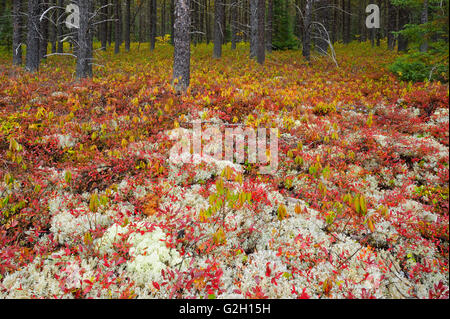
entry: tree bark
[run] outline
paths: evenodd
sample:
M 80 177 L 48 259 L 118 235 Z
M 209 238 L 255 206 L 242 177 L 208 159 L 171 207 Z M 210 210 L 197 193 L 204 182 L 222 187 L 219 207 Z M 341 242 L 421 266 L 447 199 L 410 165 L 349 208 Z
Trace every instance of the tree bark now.
M 421 24 L 425 24 L 428 23 L 428 0 L 424 0 L 423 6 L 421 14 Z M 420 46 L 420 52 L 427 52 L 428 50 L 428 41 L 425 39 L 421 40 L 423 41 Z
M 41 60 L 46 58 L 48 47 L 48 20 L 47 20 L 49 13 L 47 12 L 45 16 L 40 22 L 40 42 L 39 46 L 40 50 L 39 52 L 40 58 Z M 40 2 L 40 15 L 42 15 L 48 8 L 48 4 L 44 2 Z
M 79 0 L 78 3 L 80 16 L 78 32 L 78 46 L 77 55 L 76 74 L 76 78 L 80 79 L 83 78 L 92 77 L 92 34 L 91 25 L 89 19 L 93 11 L 93 0 Z
M 63 31 L 63 22 L 61 17 L 63 13 L 63 8 L 62 10 L 63 4 L 63 0 L 58 0 L 57 3 L 58 8 L 56 9 L 57 15 L 57 28 L 56 33 L 57 33 L 56 37 L 57 45 L 57 53 L 63 53 L 64 50 L 63 45 L 62 39 Z
M 266 47 L 265 38 L 265 0 L 258 0 L 257 7 L 258 30 L 257 31 L 257 62 L 262 65 L 264 64 L 265 60 L 265 51 Z
M 231 5 L 231 49 L 234 50 L 236 49 L 237 37 L 237 26 L 238 20 L 237 22 L 238 16 L 238 2 L 235 0 L 234 0 L 232 4 Z M 268 0 L 270 1 L 272 0 Z
M 258 45 L 258 1 L 260 0 L 250 0 L 250 58 L 255 58 L 257 57 Z
M 328 49 L 327 34 L 328 30 L 327 25 L 328 27 L 328 21 L 330 14 L 329 9 L 329 5 L 328 0 L 320 0 L 315 2 L 317 5 L 318 15 L 317 20 L 323 26 L 318 26 L 317 29 L 319 30 L 318 35 L 321 38 L 315 40 L 316 50 L 319 54 L 326 55 Z
M 103 52 L 104 51 L 106 51 L 107 44 L 108 22 L 105 20 L 108 20 L 108 0 L 101 0 L 101 5 L 102 7 L 100 13 L 101 11 L 100 20 L 104 20 L 100 25 L 100 38 Z
M 394 50 L 396 41 L 395 37 L 396 36 L 392 33 L 396 31 L 397 10 L 397 8 L 392 4 L 390 0 L 388 0 L 388 29 L 387 37 L 388 47 L 389 50 Z
M 173 76 L 175 91 L 179 93 L 186 92 L 190 82 L 190 8 L 190 0 L 176 0 L 175 9 L 174 38 L 174 53 Z
M 398 14 L 399 20 L 399 30 L 403 30 L 404 26 L 409 23 L 409 10 L 405 7 L 400 7 L 399 10 Z M 405 36 L 400 34 L 398 37 L 398 51 L 401 52 L 406 52 L 408 48 L 408 40 Z
M 125 3 L 124 31 L 125 44 L 125 48 L 128 53 L 130 50 L 130 30 L 131 8 L 130 10 L 131 5 L 130 0 L 126 0 Z
M 272 42 L 273 22 L 273 0 L 268 0 L 267 17 L 267 24 L 266 43 L 266 49 L 268 53 L 271 53 L 272 51 Z
M 12 43 L 13 57 L 13 65 L 22 65 L 22 61 L 21 28 L 21 18 L 20 14 L 21 6 L 21 1 L 17 0 L 14 0 L 12 9 L 13 31 Z
M 156 0 L 149 0 L 150 16 L 150 49 L 152 52 L 155 48 L 157 29 L 156 31 L 157 25 L 157 11 Z
M 115 19 L 117 20 L 115 23 L 115 54 L 116 54 L 120 53 L 121 35 L 120 37 L 121 29 L 121 11 L 120 2 L 119 0 L 115 0 Z
M 38 70 L 40 61 L 39 56 L 39 42 L 40 44 L 39 35 L 39 27 L 40 29 L 39 16 L 40 11 L 39 6 L 39 0 L 29 0 L 28 5 L 28 29 L 27 38 L 26 61 L 26 70 L 30 72 L 34 72 Z
M 304 57 L 307 61 L 310 61 L 310 46 L 311 48 L 310 39 L 310 32 L 311 16 L 312 10 L 313 0 L 307 0 L 306 2 L 304 18 L 304 27 L 303 44 L 303 48 L 302 53 Z
M 222 55 L 223 33 L 222 27 L 223 25 L 224 8 L 223 4 L 223 0 L 215 0 L 214 5 L 214 42 L 213 57 L 216 58 L 220 58 Z

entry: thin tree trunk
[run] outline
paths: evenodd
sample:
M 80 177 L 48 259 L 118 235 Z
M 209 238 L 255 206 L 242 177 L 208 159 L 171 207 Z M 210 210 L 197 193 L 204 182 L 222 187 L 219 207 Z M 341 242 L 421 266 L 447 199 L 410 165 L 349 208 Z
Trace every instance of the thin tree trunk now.
M 428 22 L 428 0 L 424 0 L 423 6 L 421 14 L 421 24 L 429 23 Z M 423 41 L 420 46 L 420 52 L 424 52 L 428 51 L 428 41 L 425 39 L 421 40 Z
M 156 31 L 157 25 L 157 9 L 156 0 L 149 0 L 150 12 L 150 49 L 152 52 L 155 48 L 157 29 Z
M 63 19 L 61 18 L 63 13 L 63 8 L 62 10 L 63 4 L 63 0 L 58 0 L 57 3 L 58 7 L 56 11 L 57 13 L 57 19 L 56 17 L 57 25 L 57 31 L 56 29 L 57 34 L 56 38 L 57 44 L 57 53 L 63 53 L 64 50 L 63 45 L 62 38 L 63 40 Z
M 327 27 L 328 23 L 327 22 L 329 18 L 330 14 L 329 9 L 329 5 L 328 0 L 319 0 L 321 1 L 316 1 L 317 5 L 318 13 L 318 20 L 326 30 L 324 30 L 321 26 L 317 28 L 321 32 L 318 32 L 320 39 L 315 39 L 316 49 L 316 50 L 319 54 L 326 55 L 327 53 L 328 46 L 327 31 L 328 33 Z
M 207 44 L 209 44 L 211 39 L 211 28 L 209 12 L 210 7 L 210 0 L 205 0 L 205 15 L 206 33 L 206 40 Z
M 396 36 L 392 33 L 396 31 L 396 30 L 397 8 L 392 4 L 390 0 L 388 0 L 388 29 L 387 37 L 388 39 L 388 49 L 390 50 L 394 50 L 396 41 L 395 37 Z
M 332 38 L 331 40 L 333 44 L 337 41 L 338 20 L 338 12 L 336 8 L 338 6 L 338 2 L 339 1 L 335 0 L 333 2 L 333 15 L 332 34 Z
M 185 92 L 189 86 L 190 78 L 190 4 L 190 0 L 176 0 L 175 9 L 174 38 L 174 54 L 173 77 L 175 90 L 180 93 Z
M 76 69 L 76 77 L 79 79 L 83 78 L 92 77 L 92 32 L 90 23 L 89 18 L 93 11 L 93 0 L 82 0 L 78 2 L 80 17 L 80 22 L 78 30 L 78 51 Z
M 13 65 L 22 65 L 22 60 L 21 27 L 21 18 L 20 14 L 21 6 L 21 1 L 17 0 L 14 0 L 12 9 L 13 31 L 12 43 L 13 57 Z
M 106 20 L 108 20 L 108 8 L 107 3 L 108 5 L 108 0 L 102 0 L 101 5 L 102 6 L 100 18 L 102 20 L 104 20 L 100 25 L 100 38 L 103 52 L 104 51 L 106 51 L 108 34 L 108 23 Z
M 130 10 L 131 5 L 130 0 L 125 0 L 124 28 L 125 48 L 128 53 L 130 50 L 130 30 L 131 8 Z
M 120 51 L 120 45 L 121 39 L 120 35 L 121 31 L 121 11 L 120 2 L 119 0 L 115 0 L 115 19 L 117 20 L 115 23 L 115 54 L 118 54 Z
M 273 0 L 268 0 L 267 17 L 267 24 L 266 43 L 266 49 L 268 53 L 271 53 L 272 51 L 272 43 L 273 23 Z
M 238 2 L 235 0 L 234 0 L 232 4 L 231 5 L 231 49 L 234 50 L 236 49 L 237 35 L 237 26 L 238 20 L 237 22 L 238 16 L 237 18 L 238 10 Z M 270 1 L 272 0 L 268 0 Z
M 307 61 L 310 61 L 310 45 L 311 47 L 310 40 L 310 26 L 311 22 L 312 4 L 313 0 L 307 0 L 306 2 L 304 18 L 304 27 L 303 44 L 303 48 L 302 53 L 304 57 Z
M 350 43 L 351 41 L 351 24 L 352 20 L 351 11 L 351 1 L 349 0 L 347 0 L 347 4 L 346 8 L 347 12 L 346 17 L 346 28 L 345 43 Z
M 45 17 L 40 21 L 40 42 L 39 46 L 40 50 L 39 55 L 40 53 L 40 59 L 46 59 L 47 52 L 48 48 L 48 22 L 47 17 L 48 19 L 49 12 L 47 12 Z M 48 8 L 48 4 L 44 2 L 40 2 L 40 15 L 44 13 Z
M 174 21 L 175 17 L 174 13 L 175 9 L 175 5 L 174 0 L 170 0 L 170 37 L 170 41 L 171 45 L 174 45 Z M 197 1 L 199 0 L 194 0 Z
M 257 57 L 258 43 L 258 1 L 260 0 L 250 0 L 250 58 L 255 58 Z
M 39 16 L 40 11 L 39 4 L 39 0 L 29 0 L 28 5 L 28 31 L 27 38 L 26 61 L 26 69 L 30 72 L 34 72 L 38 70 L 40 61 L 39 54 L 39 42 L 40 44 L 39 35 L 39 27 L 40 29 Z
M 161 32 L 160 36 L 164 37 L 166 33 L 166 0 L 163 0 L 161 11 Z
M 409 12 L 407 8 L 405 7 L 400 7 L 399 10 L 399 30 L 403 30 L 405 25 L 410 22 L 409 21 Z M 398 51 L 401 52 L 406 52 L 408 47 L 408 40 L 405 36 L 400 34 L 398 37 Z
M 257 7 L 257 17 L 258 21 L 257 38 L 257 62 L 262 65 L 264 64 L 265 60 L 265 50 L 266 46 L 265 39 L 265 0 L 258 0 Z
M 214 42 L 213 57 L 216 58 L 220 58 L 222 55 L 223 33 L 222 27 L 223 25 L 223 19 L 224 11 L 223 0 L 215 0 L 214 9 Z

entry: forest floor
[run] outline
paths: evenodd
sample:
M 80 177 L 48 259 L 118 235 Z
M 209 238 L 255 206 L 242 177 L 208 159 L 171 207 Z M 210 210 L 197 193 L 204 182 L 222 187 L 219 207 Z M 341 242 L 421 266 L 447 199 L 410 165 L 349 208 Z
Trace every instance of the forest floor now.
M 68 56 L 50 56 L 35 75 L 11 66 L 7 51 L 0 54 L 0 298 L 337 298 L 449 298 L 449 122 L 448 85 L 439 83 L 405 83 L 384 69 L 397 55 L 365 43 L 336 47 L 338 67 L 326 57 L 315 57 L 309 66 L 298 51 L 275 52 L 268 56 L 264 68 L 248 59 L 248 47 L 242 44 L 235 52 L 225 47 L 223 59 L 211 59 L 212 46 L 201 45 L 192 48 L 191 85 L 188 94 L 176 95 L 171 85 L 172 47 L 162 43 L 151 53 L 146 45 L 133 45 L 131 52 L 114 55 L 112 47 L 106 52 L 97 50 L 93 80 L 74 81 L 74 59 Z M 190 135 L 194 118 L 222 129 L 242 124 L 249 128 L 270 127 L 279 129 L 278 169 L 274 175 L 259 175 L 258 164 L 229 162 L 206 156 L 184 164 L 170 159 L 174 129 Z

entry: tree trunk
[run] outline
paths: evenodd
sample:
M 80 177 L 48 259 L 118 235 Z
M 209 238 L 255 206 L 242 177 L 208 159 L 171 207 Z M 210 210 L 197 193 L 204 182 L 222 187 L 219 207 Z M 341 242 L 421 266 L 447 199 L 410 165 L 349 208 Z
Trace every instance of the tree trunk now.
M 428 0 L 424 0 L 423 6 L 421 14 L 421 24 L 429 23 L 428 22 Z M 428 50 L 428 42 L 426 39 L 422 39 L 423 42 L 421 43 L 420 48 L 420 52 L 427 52 Z
M 120 52 L 121 36 L 120 37 L 121 29 L 121 11 L 120 2 L 119 0 L 115 0 L 115 19 L 117 20 L 115 23 L 115 54 L 117 54 Z
M 234 0 L 232 4 L 231 5 L 231 49 L 234 50 L 236 49 L 237 35 L 237 22 L 238 16 L 237 18 L 238 10 L 238 2 L 235 0 Z M 269 0 L 270 3 L 271 0 Z
M 173 77 L 175 91 L 179 93 L 186 92 L 190 82 L 190 8 L 190 0 L 176 0 L 175 9 L 174 38 L 174 54 Z
M 311 16 L 312 10 L 313 0 L 307 0 L 306 2 L 304 18 L 304 27 L 303 44 L 303 48 L 302 53 L 304 57 L 307 61 L 310 61 L 310 32 Z
M 17 0 L 14 0 L 12 9 L 13 29 L 12 45 L 13 55 L 13 65 L 21 65 L 22 63 L 21 29 L 21 18 L 20 14 L 21 6 L 21 1 Z
M 150 49 L 152 52 L 155 48 L 157 29 L 156 31 L 157 25 L 157 11 L 156 0 L 149 0 L 150 14 Z
M 170 44 L 173 45 L 174 45 L 174 21 L 175 17 L 174 13 L 175 9 L 175 5 L 174 0 L 170 0 Z M 194 0 L 197 1 L 199 0 Z
M 405 7 L 401 7 L 400 6 L 398 16 L 399 14 L 399 30 L 403 30 L 405 25 L 409 23 L 409 12 L 407 8 Z M 408 48 L 408 40 L 405 36 L 400 34 L 398 37 L 398 51 L 401 52 L 406 52 Z
M 333 2 L 333 18 L 332 31 L 331 40 L 334 45 L 337 40 L 338 21 L 338 10 L 335 8 L 338 7 L 338 2 L 339 1 L 335 0 Z
M 58 21 L 56 29 L 56 35 L 57 49 L 57 53 L 63 53 L 64 50 L 63 45 L 62 38 L 63 40 L 63 22 L 61 18 L 63 11 L 62 6 L 63 8 L 63 0 L 57 0 L 57 4 L 58 8 L 56 10 L 57 14 L 56 19 L 56 21 Z
M 48 19 L 49 12 L 47 12 L 45 16 L 40 22 L 40 42 L 39 46 L 40 50 L 39 54 L 41 60 L 46 58 L 48 47 Z M 42 15 L 48 8 L 48 4 L 44 2 L 40 2 L 40 15 Z
M 394 50 L 396 41 L 395 37 L 396 36 L 392 33 L 396 31 L 397 10 L 397 8 L 392 4 L 390 0 L 388 0 L 388 29 L 387 37 L 388 47 L 389 50 Z
M 223 4 L 223 0 L 215 0 L 214 9 L 214 44 L 213 57 L 216 58 L 220 58 L 222 55 L 223 33 L 222 27 L 223 25 L 224 8 Z
M 163 0 L 162 6 L 161 9 L 161 32 L 160 36 L 163 37 L 165 36 L 166 32 L 166 0 Z
M 128 53 L 130 50 L 130 22 L 131 16 L 130 7 L 131 5 L 130 0 L 126 0 L 125 3 L 124 31 L 125 44 L 125 48 Z
M 265 60 L 265 50 L 266 46 L 265 41 L 265 9 L 266 11 L 265 4 L 265 0 L 258 0 L 257 5 L 257 17 L 258 21 L 257 38 L 257 62 L 262 65 L 264 64 Z
M 346 20 L 346 30 L 345 39 L 345 43 L 350 43 L 351 41 L 351 24 L 352 20 L 351 11 L 351 1 L 349 0 L 347 0 L 346 11 L 347 9 Z
M 108 0 L 102 0 L 101 5 L 102 7 L 100 13 L 101 11 L 100 20 L 104 20 L 100 25 L 100 38 L 103 52 L 104 51 L 106 51 L 108 34 L 108 22 L 105 20 L 108 20 Z
M 211 39 L 211 34 L 210 17 L 209 13 L 210 5 L 210 0 L 205 0 L 205 12 L 206 36 L 206 40 L 207 44 L 209 44 Z
M 328 48 L 328 32 L 327 27 L 328 23 L 327 22 L 330 16 L 329 9 L 329 5 L 328 0 L 320 0 L 316 1 L 317 5 L 318 15 L 317 20 L 323 26 L 319 26 L 315 29 L 318 29 L 318 35 L 319 39 L 315 39 L 316 50 L 319 54 L 326 55 Z
M 93 0 L 79 0 L 78 3 L 80 16 L 78 32 L 78 48 L 77 53 L 76 74 L 77 79 L 92 77 L 92 32 L 90 23 L 89 18 L 93 11 Z
M 40 61 L 39 56 L 39 31 L 40 26 L 39 19 L 39 15 L 40 11 L 39 6 L 39 0 L 29 0 L 28 7 L 28 31 L 27 38 L 26 61 L 26 69 L 30 72 L 34 72 L 38 70 Z
M 257 57 L 258 45 L 258 1 L 260 0 L 250 0 L 250 58 L 255 58 Z
M 271 53 L 272 51 L 272 42 L 273 22 L 273 0 L 268 0 L 267 19 L 267 24 L 266 43 L 266 49 L 268 53 Z

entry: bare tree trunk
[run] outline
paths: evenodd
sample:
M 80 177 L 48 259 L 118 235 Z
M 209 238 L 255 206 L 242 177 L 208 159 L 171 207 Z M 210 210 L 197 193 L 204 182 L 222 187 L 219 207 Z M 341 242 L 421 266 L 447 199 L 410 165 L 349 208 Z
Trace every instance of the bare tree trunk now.
M 268 13 L 267 18 L 267 24 L 266 43 L 266 49 L 268 53 L 271 53 L 272 51 L 272 42 L 273 22 L 273 0 L 268 0 L 268 4 L 267 13 Z
M 399 10 L 399 26 L 398 30 L 403 30 L 404 26 L 408 23 L 409 23 L 409 12 L 407 8 L 405 7 L 400 7 Z M 406 52 L 408 47 L 408 40 L 405 36 L 400 34 L 398 37 L 398 51 L 401 52 Z
M 161 32 L 160 36 L 163 37 L 165 36 L 166 32 L 166 0 L 163 0 L 162 6 L 161 9 Z
M 130 0 L 125 0 L 124 28 L 125 48 L 128 53 L 130 50 L 130 22 L 131 16 L 130 7 L 131 5 Z
M 80 16 L 78 32 L 78 48 L 77 53 L 76 76 L 78 79 L 92 77 L 92 33 L 90 21 L 90 16 L 93 11 L 93 0 L 79 0 L 78 3 Z
M 423 6 L 421 14 L 421 24 L 429 23 L 428 22 L 428 0 L 424 0 Z M 423 41 L 420 46 L 420 52 L 427 52 L 428 50 L 428 41 L 425 39 L 423 39 Z
M 174 87 L 177 93 L 186 92 L 190 82 L 190 8 L 190 0 L 176 0 L 175 9 L 174 38 L 174 58 L 173 73 Z
M 26 61 L 26 69 L 30 72 L 34 72 L 38 70 L 40 61 L 39 54 L 39 42 L 40 44 L 39 35 L 40 24 L 39 21 L 39 15 L 40 11 L 39 4 L 39 0 L 29 0 L 28 7 L 28 31 L 27 38 Z
M 12 43 L 13 57 L 13 65 L 22 65 L 22 60 L 21 25 L 21 18 L 20 14 L 21 6 L 21 1 L 17 0 L 14 0 L 12 9 L 13 31 Z
M 338 10 L 335 8 L 338 7 L 338 0 L 334 0 L 333 3 L 333 15 L 332 34 L 332 38 L 331 40 L 333 44 L 337 41 L 338 20 Z
M 260 0 L 250 0 L 250 58 L 256 58 L 257 56 L 258 44 L 258 1 Z
M 265 50 L 266 46 L 265 39 L 265 0 L 258 0 L 257 7 L 257 17 L 258 21 L 257 38 L 257 62 L 262 65 L 264 64 L 265 60 Z
M 64 50 L 63 45 L 62 39 L 63 29 L 63 22 L 61 16 L 62 18 L 63 11 L 62 6 L 63 8 L 63 0 L 57 0 L 57 2 L 58 8 L 56 9 L 57 15 L 56 22 L 57 20 L 57 34 L 56 38 L 57 44 L 57 53 L 63 53 Z
M 210 5 L 210 0 L 205 0 L 205 15 L 206 33 L 206 40 L 207 44 L 209 44 L 211 39 L 211 26 L 209 13 Z
M 387 37 L 388 39 L 388 49 L 390 50 L 394 50 L 396 41 L 395 37 L 393 33 L 393 32 L 397 31 L 396 30 L 397 8 L 392 4 L 390 0 L 388 0 L 388 29 Z
M 173 45 L 174 45 L 174 23 L 175 17 L 174 13 L 175 9 L 175 5 L 174 0 L 170 0 L 170 44 Z M 199 0 L 194 0 L 197 1 Z
M 237 22 L 238 16 L 237 18 L 238 10 L 238 2 L 235 0 L 234 0 L 232 4 L 231 5 L 231 49 L 234 50 L 236 49 L 237 35 L 237 26 L 238 20 Z M 272 0 L 268 0 L 270 1 Z
M 303 48 L 302 53 L 304 57 L 307 61 L 310 61 L 310 46 L 311 48 L 310 39 L 311 17 L 312 10 L 313 0 L 307 0 L 306 2 L 304 18 L 304 27 L 303 44 Z
M 351 24 L 352 20 L 351 13 L 351 1 L 349 0 L 347 0 L 347 4 L 346 9 L 347 10 L 346 17 L 346 30 L 345 39 L 345 43 L 350 43 L 351 41 Z
M 48 22 L 47 18 L 49 13 L 46 13 L 46 17 L 43 18 L 40 22 L 40 42 L 39 46 L 40 50 L 39 54 L 41 60 L 46 58 L 48 47 Z M 48 7 L 48 4 L 45 2 L 41 2 L 40 5 L 40 14 L 43 14 Z
M 112 33 L 113 33 L 112 29 L 113 25 L 112 21 L 107 21 L 106 25 L 107 29 L 107 43 L 108 47 L 111 46 L 112 40 Z M 110 20 L 113 16 L 114 9 L 114 5 L 109 5 L 107 11 L 108 17 Z M 108 3 L 112 4 L 112 1 Z
M 49 37 L 51 44 L 51 53 L 53 54 L 57 52 L 56 40 L 57 36 L 56 27 L 55 22 L 56 24 L 56 18 L 57 14 L 55 9 L 52 9 L 51 13 L 49 13 L 51 21 L 52 21 L 49 25 Z M 56 6 L 57 4 L 57 0 L 51 0 L 50 3 L 51 6 Z
M 215 58 L 219 58 L 222 56 L 222 52 L 223 36 L 224 34 L 222 29 L 223 25 L 224 8 L 223 4 L 223 0 L 215 0 L 214 9 L 214 44 L 213 57 Z
M 360 32 L 359 42 L 364 42 L 367 40 L 365 34 L 366 36 L 365 14 L 365 1 L 363 0 L 361 0 L 359 1 L 358 12 L 359 10 L 358 14 L 359 34 Z
M 156 0 L 149 0 L 150 14 L 150 49 L 152 52 L 155 48 L 157 27 L 157 9 Z
M 103 52 L 104 51 L 106 51 L 108 34 L 108 21 L 107 23 L 108 17 L 108 0 L 102 0 L 101 3 L 102 7 L 100 13 L 101 11 L 100 20 L 104 20 L 100 25 L 100 38 Z
M 117 54 L 120 52 L 121 36 L 120 37 L 121 29 L 121 11 L 120 2 L 119 0 L 115 0 L 115 19 L 117 20 L 115 23 L 115 54 Z
M 314 29 L 318 29 L 318 38 L 315 38 L 316 50 L 319 54 L 326 55 L 328 48 L 328 42 L 327 36 L 328 38 L 327 22 L 330 16 L 328 0 L 320 0 L 316 1 L 318 13 L 317 21 L 322 25 Z

